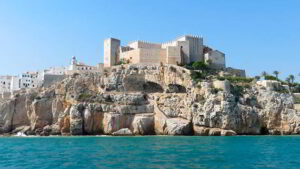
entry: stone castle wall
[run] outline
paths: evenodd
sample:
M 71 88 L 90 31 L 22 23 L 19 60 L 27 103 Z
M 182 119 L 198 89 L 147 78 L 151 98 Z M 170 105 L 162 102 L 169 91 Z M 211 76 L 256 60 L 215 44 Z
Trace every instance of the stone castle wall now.
M 149 43 L 150 42 L 138 41 L 134 41 L 136 42 L 129 43 L 128 46 L 135 49 L 141 48 L 152 49 L 159 49 L 161 48 L 161 44 Z

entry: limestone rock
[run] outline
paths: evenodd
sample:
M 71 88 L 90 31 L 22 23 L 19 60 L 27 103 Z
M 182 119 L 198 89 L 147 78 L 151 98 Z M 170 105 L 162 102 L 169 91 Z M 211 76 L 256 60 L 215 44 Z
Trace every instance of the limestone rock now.
M 74 105 L 70 110 L 70 134 L 73 135 L 82 135 L 83 133 L 83 119 L 82 115 L 83 107 L 82 105 Z
M 55 124 L 51 126 L 50 136 L 51 135 L 61 135 L 60 126 Z
M 165 130 L 165 134 L 170 135 L 192 135 L 192 125 L 190 121 L 176 118 L 177 119 L 167 119 L 166 122 L 166 126 L 167 126 Z
M 12 130 L 12 124 L 11 124 L 14 112 L 14 101 L 3 101 L 5 102 L 0 102 L 0 133 L 6 133 Z
M 293 95 L 284 90 L 280 91 L 283 86 L 278 82 L 272 90 L 268 85 L 251 83 L 246 85 L 237 83 L 230 84 L 226 81 L 208 80 L 196 82 L 191 79 L 189 70 L 179 66 L 163 64 L 159 65 L 151 65 L 132 64 L 113 67 L 104 74 L 92 73 L 81 74 L 69 77 L 62 81 L 49 87 L 24 90 L 14 93 L 13 98 L 0 99 L 0 133 L 8 133 L 12 131 L 21 130 L 22 126 L 32 126 L 26 133 L 42 135 L 55 134 L 68 135 L 99 134 L 112 134 L 122 129 L 128 129 L 135 135 L 157 134 L 162 135 L 209 135 L 262 134 L 300 134 L 300 112 L 295 109 Z M 218 87 L 224 90 L 213 90 Z
M 150 115 L 136 115 L 132 123 L 133 133 L 136 135 L 149 135 L 154 134 L 154 118 L 152 114 L 148 114 Z
M 194 131 L 194 135 L 199 136 L 208 136 L 209 134 L 209 130 L 210 132 L 209 128 L 197 126 L 194 125 L 193 128 Z
M 103 122 L 104 114 L 102 111 L 101 105 L 95 105 L 91 104 L 87 106 L 83 113 L 84 121 L 84 132 L 88 134 L 99 134 L 103 133 Z
M 124 129 L 121 129 L 117 131 L 112 133 L 112 135 L 117 136 L 132 136 L 133 134 L 130 129 L 126 128 L 122 128 Z
M 19 133 L 17 132 L 25 133 L 29 131 L 30 131 L 31 127 L 29 126 L 21 126 L 16 128 L 11 132 L 14 133 Z
M 52 117 L 52 100 L 46 99 L 42 99 L 38 100 L 34 100 L 34 101 L 32 104 L 32 113 L 30 117 L 31 122 L 31 126 L 32 130 L 38 129 L 38 128 L 42 129 L 43 127 L 47 125 L 51 125 L 52 123 L 53 118 Z

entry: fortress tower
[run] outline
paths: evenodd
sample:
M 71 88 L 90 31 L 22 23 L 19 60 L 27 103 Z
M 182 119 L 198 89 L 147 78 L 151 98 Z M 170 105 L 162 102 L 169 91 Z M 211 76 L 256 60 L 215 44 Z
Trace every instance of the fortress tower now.
M 104 67 L 110 67 L 117 64 L 119 60 L 119 52 L 120 44 L 120 40 L 112 38 L 111 38 L 104 40 Z
M 189 43 L 189 55 L 188 62 L 204 61 L 204 56 L 203 51 L 204 47 L 203 43 L 203 39 L 202 37 L 187 35 L 180 37 L 176 40 L 179 41 L 188 41 Z

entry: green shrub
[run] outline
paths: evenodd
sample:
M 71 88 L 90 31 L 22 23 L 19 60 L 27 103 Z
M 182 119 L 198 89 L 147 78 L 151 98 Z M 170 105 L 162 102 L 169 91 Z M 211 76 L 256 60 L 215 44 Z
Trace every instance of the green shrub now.
M 247 84 L 243 86 L 247 89 L 250 89 L 251 87 L 251 85 Z
M 285 88 L 281 86 L 278 86 L 277 88 L 276 84 L 273 89 L 275 91 L 279 93 L 289 93 L 289 91 Z
M 249 83 L 253 81 L 255 79 L 253 78 L 239 77 L 234 77 L 230 76 L 228 77 L 217 77 L 217 79 L 222 81 L 227 80 L 231 82 L 232 83 Z
M 245 92 L 245 88 L 243 86 L 235 85 L 233 86 L 231 86 L 231 93 L 236 96 L 237 100 L 235 101 L 237 101 L 239 97 L 243 96 L 243 95 Z
M 278 79 L 274 76 L 270 75 L 266 75 L 265 77 L 264 75 L 265 80 L 276 80 Z
M 293 93 L 300 93 L 300 85 L 299 84 L 295 85 L 295 86 L 292 90 Z
M 204 74 L 200 72 L 192 71 L 191 76 L 191 77 L 194 81 L 198 81 L 202 79 L 205 79 L 205 75 Z
M 227 80 L 225 79 L 227 78 L 218 76 L 217 79 L 221 81 Z
M 81 93 L 78 98 L 80 100 L 85 100 L 90 98 L 91 96 L 92 98 L 92 95 L 88 93 Z
M 201 70 L 205 71 L 209 70 L 209 68 L 207 64 L 201 61 L 197 62 L 194 62 L 192 65 L 192 67 L 196 70 Z

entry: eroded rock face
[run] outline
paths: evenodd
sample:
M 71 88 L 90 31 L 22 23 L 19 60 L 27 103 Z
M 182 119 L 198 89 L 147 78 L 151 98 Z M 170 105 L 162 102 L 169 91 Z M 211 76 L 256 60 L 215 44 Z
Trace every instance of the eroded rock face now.
M 83 133 L 83 114 L 82 116 L 84 109 L 83 105 L 79 104 L 81 105 L 75 105 L 71 107 L 70 112 L 70 134 L 73 135 L 82 135 Z
M 32 110 L 33 110 L 30 116 L 31 122 L 31 126 L 32 130 L 39 129 L 41 129 L 47 125 L 51 125 L 52 123 L 53 118 L 52 115 L 52 100 L 48 99 L 42 99 L 38 100 L 34 100 L 32 104 Z
M 294 100 L 292 95 L 287 93 L 281 93 L 253 84 L 240 93 L 234 92 L 234 86 L 228 81 L 205 81 L 197 83 L 191 80 L 189 70 L 173 65 L 127 65 L 114 67 L 108 72 L 104 74 L 90 74 L 71 76 L 63 81 L 48 88 L 34 89 L 20 92 L 11 99 L 7 100 L 0 100 L 0 133 L 6 133 L 19 130 L 26 126 L 31 126 L 27 133 L 43 135 L 83 135 L 106 134 L 113 135 L 113 133 L 139 135 L 181 135 L 226 136 L 241 134 L 300 134 L 300 113 L 294 109 Z
M 133 120 L 131 128 L 132 128 L 133 134 L 138 135 L 150 135 L 154 134 L 154 119 L 153 114 L 148 114 L 146 115 L 136 115 Z
M 97 105 L 91 104 L 85 108 L 83 115 L 84 119 L 84 132 L 87 134 L 102 134 L 103 132 L 103 122 L 104 114 L 101 105 Z
M 4 101 L 0 103 L 0 133 L 6 133 L 12 130 L 12 122 L 14 111 L 14 106 L 15 102 L 10 100 L 8 101 Z

